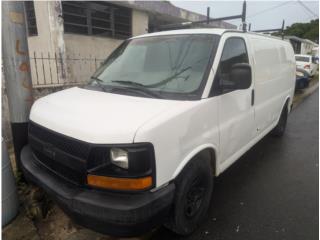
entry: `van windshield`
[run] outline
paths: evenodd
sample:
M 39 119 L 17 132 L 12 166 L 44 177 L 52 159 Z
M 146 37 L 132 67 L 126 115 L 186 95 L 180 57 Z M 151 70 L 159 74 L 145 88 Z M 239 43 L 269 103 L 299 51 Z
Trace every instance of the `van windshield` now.
M 141 95 L 172 99 L 193 99 L 201 97 L 208 73 L 209 66 L 209 62 L 213 60 L 215 50 L 219 40 L 219 35 L 199 34 L 189 34 L 185 35 L 179 35 L 161 36 L 132 39 L 127 41 L 114 51 L 92 77 L 93 81 L 90 85 L 98 85 L 106 91 L 112 91 L 120 88 L 124 94 L 126 90 L 129 92 L 133 90 L 141 93 Z
M 303 62 L 309 62 L 310 61 L 310 57 L 299 56 L 295 56 L 296 61 Z

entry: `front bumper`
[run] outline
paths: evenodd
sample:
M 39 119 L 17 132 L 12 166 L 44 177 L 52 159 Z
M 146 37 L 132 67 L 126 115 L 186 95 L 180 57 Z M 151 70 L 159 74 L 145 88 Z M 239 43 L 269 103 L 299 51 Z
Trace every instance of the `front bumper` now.
M 70 217 L 78 224 L 92 229 L 99 232 L 119 236 L 135 236 L 147 231 L 162 223 L 167 216 L 173 201 L 175 187 L 173 183 L 155 192 L 133 193 L 117 193 L 91 189 L 71 184 L 58 176 L 48 169 L 36 159 L 29 146 L 25 146 L 21 153 L 21 163 L 24 176 L 29 180 L 45 190 Z

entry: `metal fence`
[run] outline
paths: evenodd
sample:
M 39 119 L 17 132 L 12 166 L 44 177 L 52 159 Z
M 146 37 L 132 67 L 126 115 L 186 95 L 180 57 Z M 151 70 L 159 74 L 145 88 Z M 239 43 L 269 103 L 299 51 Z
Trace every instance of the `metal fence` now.
M 30 56 L 30 67 L 33 85 L 35 88 L 40 87 L 53 87 L 57 86 L 72 85 L 83 84 L 88 82 L 91 76 L 101 64 L 105 60 L 90 56 L 84 56 L 78 55 L 68 56 L 64 58 L 55 53 L 45 52 L 47 53 L 39 52 L 33 52 Z

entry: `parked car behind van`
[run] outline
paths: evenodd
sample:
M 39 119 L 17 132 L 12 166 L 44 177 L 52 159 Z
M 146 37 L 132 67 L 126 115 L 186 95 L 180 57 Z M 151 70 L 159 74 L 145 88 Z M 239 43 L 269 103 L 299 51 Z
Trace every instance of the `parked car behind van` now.
M 103 233 L 124 236 L 137 235 L 163 223 L 174 232 L 183 235 L 191 234 L 207 214 L 212 194 L 214 176 L 218 176 L 269 132 L 279 137 L 284 134 L 288 115 L 291 108 L 295 85 L 295 57 L 290 43 L 271 37 L 258 34 L 220 29 L 190 29 L 153 33 L 131 38 L 118 47 L 92 77 L 92 82 L 86 87 L 75 87 L 46 96 L 35 102 L 30 113 L 29 134 L 29 145 L 22 150 L 21 161 L 25 176 L 45 190 L 76 223 Z
M 296 63 L 297 68 L 301 68 L 305 70 L 309 73 L 310 76 L 314 76 L 317 70 L 317 64 L 316 60 L 313 56 L 309 55 L 297 55 L 299 54 L 295 55 Z
M 295 90 L 298 90 L 303 89 L 309 86 L 310 81 L 310 77 L 309 73 L 305 70 L 300 68 L 297 68 L 296 71 L 296 81 Z

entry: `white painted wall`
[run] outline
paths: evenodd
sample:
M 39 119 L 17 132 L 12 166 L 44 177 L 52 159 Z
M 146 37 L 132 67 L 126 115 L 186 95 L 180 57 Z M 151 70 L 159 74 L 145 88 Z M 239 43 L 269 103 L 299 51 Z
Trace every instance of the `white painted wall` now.
M 37 23 L 38 36 L 32 36 L 28 38 L 29 54 L 31 58 L 30 61 L 30 65 L 33 85 L 44 84 L 44 81 L 51 80 L 50 70 L 48 62 L 44 60 L 43 63 L 39 60 L 34 60 L 34 55 L 38 58 L 45 57 L 43 58 L 48 58 L 48 54 L 53 57 L 55 50 L 52 44 L 52 36 L 50 31 L 50 27 L 48 15 L 49 15 L 48 10 L 48 6 L 49 6 L 47 1 L 35 1 L 34 4 Z M 52 76 L 53 79 L 57 79 L 56 71 L 51 71 L 53 75 Z M 37 71 L 35 66 L 35 65 L 37 65 Z
M 147 33 L 148 31 L 148 14 L 142 11 L 133 10 L 132 13 L 132 35 L 135 36 Z
M 319 57 L 319 46 L 318 48 L 317 46 L 313 48 L 312 51 L 312 56 Z
M 31 69 L 33 85 L 43 84 L 47 82 L 55 84 L 62 83 L 57 74 L 57 64 L 59 72 L 60 61 L 50 60 L 33 59 L 35 53 L 37 58 L 47 58 L 49 57 L 54 58 L 54 54 L 58 52 L 59 47 L 63 47 L 66 57 L 65 67 L 66 71 L 66 82 L 70 83 L 77 82 L 84 82 L 88 81 L 90 77 L 103 60 L 107 58 L 111 52 L 123 42 L 123 40 L 110 38 L 67 33 L 63 34 L 63 43 L 61 43 L 58 28 L 56 22 L 59 20 L 53 16 L 55 4 L 55 2 L 45 1 L 35 1 L 34 3 L 37 22 L 38 36 L 33 36 L 28 38 L 29 49 L 31 60 Z M 148 28 L 148 14 L 142 11 L 132 10 L 132 34 L 134 36 L 146 33 Z M 58 59 L 61 56 L 57 55 Z
M 306 43 L 302 42 L 301 45 L 301 54 L 312 54 L 312 50 L 314 46 L 314 45 L 310 43 Z
M 124 41 L 110 38 L 89 36 L 84 35 L 72 34 L 65 34 L 64 36 L 66 48 L 67 58 L 67 70 L 68 80 L 71 82 L 84 82 L 88 81 L 90 77 L 93 73 L 100 65 L 103 60 L 117 47 Z M 82 61 L 78 60 L 80 59 L 85 59 Z
M 58 57 L 65 58 L 65 49 L 63 37 L 63 26 L 56 9 L 61 3 L 58 1 L 34 1 L 35 12 L 36 18 L 38 35 L 28 37 L 28 42 L 32 80 L 34 86 L 48 83 L 55 85 L 64 81 L 61 77 L 61 72 L 56 69 L 60 69 L 61 61 L 55 61 L 54 58 L 56 53 Z
M 116 39 L 103 37 L 82 35 L 76 34 L 72 34 L 66 33 L 64 36 L 65 43 L 67 56 L 67 68 L 68 80 L 72 82 L 84 82 L 88 81 L 90 77 L 103 60 L 107 58 L 113 50 L 121 44 L 123 40 Z M 134 36 L 142 34 L 147 33 L 148 25 L 148 16 L 145 12 L 134 10 L 132 12 L 132 35 Z M 83 61 L 73 60 L 71 59 L 88 59 Z M 97 58 L 97 61 L 93 60 Z

